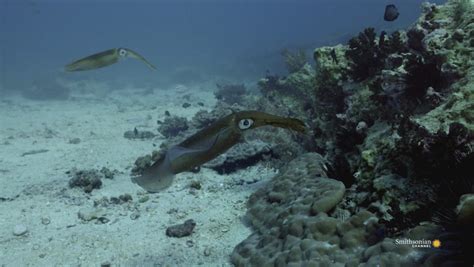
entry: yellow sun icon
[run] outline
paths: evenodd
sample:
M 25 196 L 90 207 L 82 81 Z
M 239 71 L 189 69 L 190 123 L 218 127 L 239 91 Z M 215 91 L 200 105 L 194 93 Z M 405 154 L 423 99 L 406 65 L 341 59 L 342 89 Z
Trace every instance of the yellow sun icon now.
M 437 239 L 436 239 L 432 241 L 432 246 L 435 248 L 439 248 L 441 245 L 441 241 Z

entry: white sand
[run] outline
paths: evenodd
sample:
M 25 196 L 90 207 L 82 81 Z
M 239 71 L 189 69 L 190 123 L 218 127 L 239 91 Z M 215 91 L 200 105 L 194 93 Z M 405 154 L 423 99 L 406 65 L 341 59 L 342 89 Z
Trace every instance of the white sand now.
M 242 223 L 247 197 L 275 173 L 261 166 L 256 166 L 225 176 L 203 167 L 199 173 L 183 173 L 176 176 L 175 182 L 168 190 L 157 194 L 150 194 L 150 200 L 144 203 L 138 203 L 145 191 L 130 181 L 130 169 L 136 158 L 150 152 L 163 141 L 162 137 L 144 141 L 124 139 L 123 133 L 137 126 L 139 130 L 150 130 L 156 132 L 156 120 L 164 120 L 164 111 L 190 118 L 199 110 L 212 108 L 215 102 L 212 92 L 180 87 L 156 91 L 146 96 L 139 90 L 126 90 L 116 91 L 102 98 L 93 95 L 76 97 L 67 101 L 33 101 L 18 97 L 3 98 L 0 105 L 0 197 L 7 200 L 0 200 L 0 266 L 98 266 L 102 263 L 124 266 L 230 266 L 229 256 L 235 246 L 250 234 L 250 230 Z M 98 169 L 105 167 L 120 171 L 113 180 L 104 179 L 102 188 L 87 194 L 81 190 L 68 188 L 69 176 L 64 173 L 74 167 L 81 169 Z M 93 207 L 93 201 L 104 197 L 116 197 L 126 193 L 132 194 L 133 200 L 131 204 L 110 205 L 104 209 L 108 223 L 85 222 L 78 218 L 78 210 Z M 197 225 L 192 236 L 180 238 L 168 238 L 164 232 L 168 226 L 181 223 L 188 219 L 194 219 Z M 188 186 L 190 179 L 202 181 L 203 188 L 192 195 Z M 237 185 L 236 181 L 242 178 L 261 180 L 255 184 Z M 21 236 L 14 235 L 14 229 L 22 225 L 29 231 Z M 22 156 L 25 152 L 47 148 L 47 152 Z M 81 138 L 80 144 L 69 144 L 71 138 Z M 135 211 L 141 216 L 134 220 L 129 216 Z M 180 106 L 187 101 L 193 105 L 185 109 Z M 205 107 L 199 107 L 196 102 L 203 102 Z

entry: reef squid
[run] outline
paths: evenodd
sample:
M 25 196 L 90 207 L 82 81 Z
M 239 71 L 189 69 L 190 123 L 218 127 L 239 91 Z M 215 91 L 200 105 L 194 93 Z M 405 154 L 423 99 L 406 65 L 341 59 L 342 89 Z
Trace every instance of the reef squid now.
M 208 127 L 201 130 L 180 143 L 171 147 L 165 151 L 161 151 L 160 156 L 156 162 L 149 167 L 145 169 L 141 175 L 133 178 L 131 180 L 149 192 L 158 192 L 168 187 L 172 184 L 175 174 L 196 169 L 201 165 L 215 158 L 229 149 L 236 144 L 241 141 L 245 132 L 252 129 L 263 126 L 271 126 L 289 129 L 302 133 L 305 132 L 305 124 L 298 119 L 282 117 L 258 111 L 243 111 L 239 112 L 235 112 L 216 121 Z
M 130 49 L 126 48 L 114 48 L 101 52 L 97 53 L 75 61 L 65 66 L 65 70 L 69 72 L 91 70 L 105 67 L 116 63 L 120 60 L 128 57 L 136 59 L 141 61 L 145 64 L 152 69 L 157 69 L 142 56 L 136 52 Z

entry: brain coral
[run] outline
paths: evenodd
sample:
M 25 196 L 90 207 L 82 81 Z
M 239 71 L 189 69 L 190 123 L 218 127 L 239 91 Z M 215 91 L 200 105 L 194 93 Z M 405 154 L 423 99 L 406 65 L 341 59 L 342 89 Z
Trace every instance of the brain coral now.
M 406 247 L 394 245 L 394 241 L 388 238 L 379 237 L 377 219 L 372 213 L 363 210 L 345 220 L 334 218 L 327 215 L 343 198 L 345 190 L 343 183 L 326 177 L 324 161 L 321 155 L 314 153 L 307 153 L 290 162 L 285 170 L 265 186 L 252 195 L 249 200 L 247 216 L 255 231 L 252 235 L 235 247 L 231 259 L 236 266 L 357 266 L 362 263 L 372 264 L 379 263 L 397 266 L 412 261 L 410 250 Z

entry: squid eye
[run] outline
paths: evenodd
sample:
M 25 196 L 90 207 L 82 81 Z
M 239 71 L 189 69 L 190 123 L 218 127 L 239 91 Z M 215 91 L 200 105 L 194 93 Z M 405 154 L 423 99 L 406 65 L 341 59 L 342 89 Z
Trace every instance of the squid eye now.
M 120 47 L 119 52 L 119 56 L 121 57 L 125 57 L 127 55 L 127 51 L 125 49 L 121 49 Z
M 249 129 L 253 124 L 255 122 L 251 119 L 243 119 L 239 121 L 238 126 L 241 130 Z

